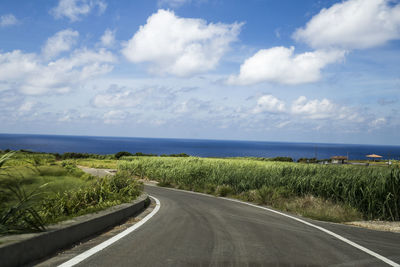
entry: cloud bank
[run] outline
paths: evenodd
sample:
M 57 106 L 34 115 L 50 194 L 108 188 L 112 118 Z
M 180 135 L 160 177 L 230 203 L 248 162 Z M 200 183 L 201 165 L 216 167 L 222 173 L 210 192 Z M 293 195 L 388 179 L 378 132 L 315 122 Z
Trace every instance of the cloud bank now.
M 116 60 L 113 54 L 104 49 L 94 50 L 85 49 L 74 50 L 68 57 L 60 58 L 54 61 L 47 61 L 36 54 L 30 53 L 24 53 L 18 50 L 0 54 L 0 83 L 4 90 L 15 90 L 27 95 L 38 95 L 46 93 L 66 93 L 78 87 L 84 82 L 96 76 L 104 74 L 111 71 L 113 67 L 111 64 Z

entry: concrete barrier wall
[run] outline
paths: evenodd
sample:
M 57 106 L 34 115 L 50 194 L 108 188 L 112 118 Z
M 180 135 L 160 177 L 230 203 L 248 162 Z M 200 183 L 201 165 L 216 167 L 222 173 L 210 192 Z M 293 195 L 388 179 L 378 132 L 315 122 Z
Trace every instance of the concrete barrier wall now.
M 50 255 L 64 248 L 67 248 L 83 239 L 90 237 L 120 223 L 125 219 L 146 208 L 150 202 L 150 200 L 147 194 L 142 194 L 132 203 L 128 203 L 116 206 L 97 213 L 80 216 L 68 221 L 48 227 L 48 231 L 42 233 L 13 236 L 2 239 L 0 241 L 7 242 L 4 244 L 0 244 L 0 266 L 4 267 L 19 266 L 35 261 Z M 6 240 L 11 239 L 12 241 Z

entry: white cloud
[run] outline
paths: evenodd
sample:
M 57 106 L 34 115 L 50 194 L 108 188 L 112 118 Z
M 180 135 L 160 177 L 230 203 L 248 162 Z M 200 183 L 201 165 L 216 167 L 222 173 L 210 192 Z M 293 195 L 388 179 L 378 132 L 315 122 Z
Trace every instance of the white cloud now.
M 17 50 L 2 54 L 0 52 L 0 83 L 8 89 L 18 90 L 24 94 L 33 95 L 43 94 L 48 92 L 59 93 L 65 93 L 79 86 L 86 81 L 94 77 L 108 72 L 112 70 L 110 63 L 115 61 L 113 54 L 103 49 L 96 51 L 85 49 L 80 50 L 76 50 L 68 57 L 61 58 L 55 61 L 48 62 L 43 60 L 35 54 L 26 54 Z
M 387 124 L 387 120 L 383 117 L 379 118 L 378 118 L 374 120 L 369 123 L 369 126 L 373 128 L 380 128 L 380 127 L 385 125 Z
M 114 45 L 115 43 L 115 31 L 109 30 L 111 29 L 106 29 L 106 30 L 103 35 L 102 34 L 101 41 L 102 45 L 106 47 L 110 47 Z
M 126 44 L 122 52 L 128 60 L 136 63 L 143 62 L 149 63 L 151 72 L 162 74 L 167 73 L 179 76 L 186 76 L 211 70 L 215 68 L 222 56 L 229 48 L 230 43 L 236 40 L 242 24 L 224 24 L 220 23 L 214 24 L 207 24 L 207 22 L 201 19 L 181 18 L 176 16 L 172 11 L 158 10 L 159 11 L 149 17 L 146 25 L 142 26 Z
M 92 102 L 95 107 L 102 108 L 108 107 L 109 108 L 113 108 L 117 107 L 122 108 L 128 108 L 141 107 L 146 106 L 146 109 L 163 109 L 171 106 L 173 102 L 176 98 L 176 94 L 170 90 L 166 88 L 160 87 L 150 87 L 142 89 L 136 89 L 136 90 L 124 88 L 120 88 L 113 85 L 106 92 L 99 94 L 95 96 Z
M 273 117 L 281 119 L 276 123 L 276 127 L 281 128 L 293 123 L 297 120 L 316 120 L 352 122 L 362 122 L 366 119 L 358 113 L 355 109 L 347 106 L 337 104 L 328 99 L 324 98 L 320 100 L 318 99 L 308 99 L 304 96 L 301 96 L 292 102 L 290 108 L 286 109 L 286 103 L 272 95 L 264 95 L 258 98 L 256 107 L 252 110 L 251 114 L 257 114 L 266 112 L 271 113 L 275 113 Z
M 79 38 L 79 33 L 70 29 L 66 29 L 58 32 L 54 35 L 48 39 L 45 45 L 42 50 L 42 54 L 43 54 L 45 58 L 51 58 L 55 57 L 62 52 L 69 51 L 77 42 L 78 36 Z
M 400 39 L 400 4 L 395 4 L 395 1 L 387 0 L 349 0 L 334 5 L 327 9 L 323 9 L 307 23 L 305 27 L 297 30 L 293 36 L 297 41 L 302 41 L 314 48 L 320 48 L 335 47 L 345 49 L 363 49 L 381 45 L 391 40 Z
M 127 112 L 125 112 L 121 110 L 112 110 L 104 114 L 103 119 L 104 119 L 104 123 L 109 124 L 117 124 L 122 122 L 126 119 L 128 115 Z
M 57 19 L 65 17 L 69 19 L 72 22 L 80 20 L 82 16 L 87 15 L 97 6 L 99 14 L 103 13 L 107 7 L 107 5 L 104 1 L 98 0 L 59 0 L 58 5 L 49 12 Z
M 174 109 L 174 113 L 181 114 L 198 114 L 206 112 L 207 113 L 208 112 L 211 114 L 215 115 L 216 111 L 215 107 L 212 107 L 210 102 L 199 99 L 194 98 L 190 98 L 190 99 L 184 101 L 178 104 Z
M 304 96 L 302 96 L 293 102 L 291 109 L 292 113 L 295 114 L 304 115 L 311 118 L 316 119 L 330 118 L 331 116 L 341 115 L 336 105 L 329 100 L 325 98 L 321 100 L 309 100 Z
M 342 60 L 346 52 L 337 50 L 320 50 L 294 55 L 294 47 L 287 48 L 285 47 L 272 47 L 274 48 L 260 50 L 241 65 L 239 76 L 230 76 L 228 80 L 229 84 L 245 85 L 263 82 L 272 82 L 286 84 L 297 84 L 314 82 L 320 79 L 321 75 L 321 69 L 327 65 Z
M 134 97 L 136 96 L 130 91 L 120 91 L 122 92 L 110 93 L 97 94 L 93 100 L 93 104 L 97 107 L 101 108 L 108 107 L 133 107 L 139 104 L 140 100 Z
M 293 122 L 290 121 L 283 121 L 278 123 L 274 126 L 277 128 L 283 128 L 287 126 Z
M 18 23 L 18 21 L 16 17 L 12 14 L 8 14 L 0 16 L 0 27 L 4 27 L 14 25 Z
M 277 98 L 271 95 L 262 95 L 257 101 L 257 106 L 254 108 L 253 113 L 272 112 L 272 113 L 279 112 L 284 112 L 285 110 L 285 103 Z
M 19 108 L 18 111 L 22 113 L 28 112 L 32 110 L 37 103 L 33 101 L 27 101 L 23 103 L 22 104 Z
M 336 104 L 329 100 L 325 98 L 321 100 L 316 99 L 312 100 L 308 100 L 305 96 L 301 96 L 296 100 L 292 103 L 291 109 L 291 113 L 295 115 L 299 115 L 311 119 L 323 119 L 342 120 L 347 121 L 362 122 L 363 118 L 355 111 L 347 107 Z

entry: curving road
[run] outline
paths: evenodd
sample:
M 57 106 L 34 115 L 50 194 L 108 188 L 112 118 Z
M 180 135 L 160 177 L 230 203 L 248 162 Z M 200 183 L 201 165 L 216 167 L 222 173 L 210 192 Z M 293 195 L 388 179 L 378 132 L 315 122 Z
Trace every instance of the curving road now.
M 319 230 L 278 214 L 257 208 L 219 198 L 146 185 L 145 190 L 150 194 L 160 200 L 161 208 L 157 214 L 134 232 L 80 263 L 78 266 L 300 266 L 388 266 L 384 262 Z M 400 262 L 400 234 L 385 232 L 380 232 L 336 224 L 324 223 L 307 220 L 332 231 L 395 262 Z

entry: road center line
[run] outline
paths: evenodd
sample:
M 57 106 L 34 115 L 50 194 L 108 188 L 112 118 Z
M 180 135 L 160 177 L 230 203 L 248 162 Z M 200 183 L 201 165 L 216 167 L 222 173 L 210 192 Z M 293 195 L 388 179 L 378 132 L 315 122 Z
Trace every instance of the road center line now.
M 122 232 L 115 236 L 90 249 L 78 255 L 66 262 L 58 266 L 61 267 L 70 267 L 75 265 L 79 263 L 93 255 L 98 252 L 109 246 L 137 229 L 145 223 L 155 215 L 159 210 L 161 205 L 159 200 L 153 196 L 149 196 L 154 199 L 156 203 L 156 206 L 152 212 L 150 213 L 137 223 Z

